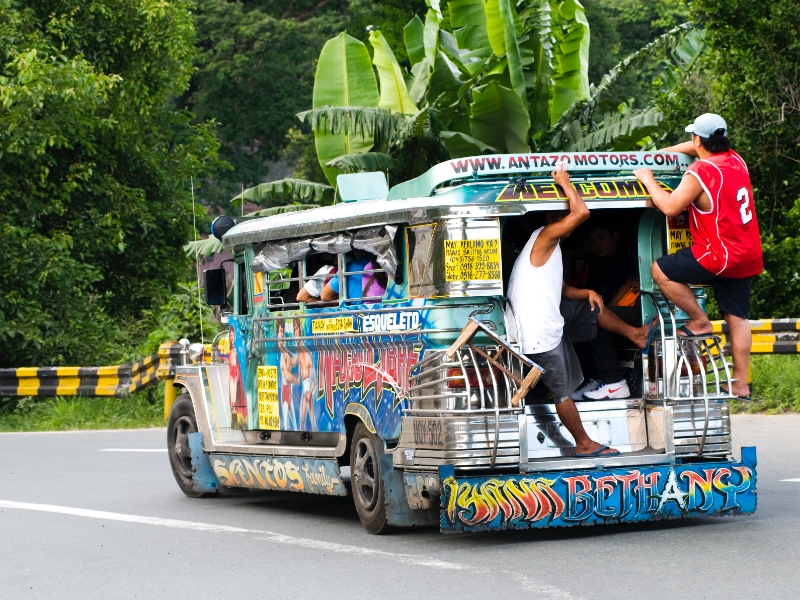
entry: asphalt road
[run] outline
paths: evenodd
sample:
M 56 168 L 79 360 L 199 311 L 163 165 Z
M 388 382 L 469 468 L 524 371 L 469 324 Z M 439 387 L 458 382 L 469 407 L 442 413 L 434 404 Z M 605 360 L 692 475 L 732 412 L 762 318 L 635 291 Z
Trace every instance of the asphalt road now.
M 0 434 L 0 599 L 212 598 L 501 598 L 519 596 L 531 599 L 800 598 L 800 416 L 737 416 L 734 420 L 735 446 L 758 445 L 758 509 L 755 516 L 699 519 L 670 522 L 444 536 L 435 529 L 410 530 L 387 536 L 370 536 L 361 528 L 351 500 L 286 493 L 263 493 L 224 498 L 188 499 L 177 489 L 167 461 L 164 430 Z M 109 450 L 157 450 L 138 452 Z

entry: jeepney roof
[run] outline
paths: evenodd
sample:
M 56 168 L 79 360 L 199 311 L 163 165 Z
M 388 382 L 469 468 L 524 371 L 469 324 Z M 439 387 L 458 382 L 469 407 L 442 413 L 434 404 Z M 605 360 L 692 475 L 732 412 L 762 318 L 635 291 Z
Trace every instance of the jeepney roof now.
M 457 159 L 438 164 L 419 177 L 392 187 L 386 199 L 342 203 L 304 211 L 287 213 L 240 222 L 223 236 L 223 244 L 226 249 L 236 245 L 327 233 L 393 223 L 422 223 L 448 217 L 467 217 L 521 215 L 531 211 L 563 209 L 567 207 L 565 198 L 552 183 L 551 173 L 557 160 L 567 160 L 573 182 L 591 208 L 630 208 L 652 206 L 649 195 L 632 174 L 633 169 L 645 166 L 653 170 L 659 179 L 679 178 L 693 160 L 685 154 L 654 152 L 616 152 L 592 153 L 490 155 Z

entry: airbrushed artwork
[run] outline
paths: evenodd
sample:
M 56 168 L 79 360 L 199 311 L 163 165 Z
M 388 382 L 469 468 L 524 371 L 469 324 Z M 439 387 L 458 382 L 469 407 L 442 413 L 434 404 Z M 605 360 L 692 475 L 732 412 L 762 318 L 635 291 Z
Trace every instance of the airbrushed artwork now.
M 444 532 L 463 532 L 496 529 L 514 529 L 596 524 L 615 522 L 631 522 L 695 516 L 754 513 L 756 508 L 755 448 L 742 448 L 742 463 L 710 463 L 705 465 L 622 468 L 605 470 L 558 472 L 525 476 L 509 476 L 457 479 L 451 474 L 442 473 L 441 528 Z
M 368 307 L 353 306 L 353 315 L 329 317 L 322 311 L 307 315 L 294 311 L 284 311 L 280 317 L 268 317 L 259 325 L 256 344 L 260 349 L 258 357 L 253 355 L 252 331 L 244 329 L 252 322 L 232 316 L 229 334 L 231 425 L 233 429 L 334 432 L 342 430 L 344 413 L 359 414 L 370 428 L 389 439 L 398 438 L 400 431 L 401 409 L 407 402 L 409 376 L 426 348 L 426 337 L 405 335 L 418 330 L 447 326 L 451 317 L 445 311 L 415 310 L 414 301 L 398 306 L 396 311 L 370 311 Z M 347 338 L 317 340 L 316 335 L 367 333 L 375 336 L 372 342 L 348 343 Z M 439 317 L 436 324 L 430 320 Z

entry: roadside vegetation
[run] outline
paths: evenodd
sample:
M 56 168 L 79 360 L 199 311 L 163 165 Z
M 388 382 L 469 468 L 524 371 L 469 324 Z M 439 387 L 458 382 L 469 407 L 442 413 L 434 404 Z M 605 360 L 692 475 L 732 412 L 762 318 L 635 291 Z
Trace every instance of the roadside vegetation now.
M 756 355 L 751 358 L 752 364 L 752 373 L 751 396 L 754 400 L 749 403 L 732 403 L 732 410 L 751 413 L 762 412 L 773 414 L 791 411 L 800 412 L 800 355 Z
M 0 432 L 50 431 L 116 429 L 164 427 L 163 404 L 163 383 L 156 388 L 142 391 L 127 398 L 93 398 L 65 397 L 43 398 L 30 397 L 0 400 Z

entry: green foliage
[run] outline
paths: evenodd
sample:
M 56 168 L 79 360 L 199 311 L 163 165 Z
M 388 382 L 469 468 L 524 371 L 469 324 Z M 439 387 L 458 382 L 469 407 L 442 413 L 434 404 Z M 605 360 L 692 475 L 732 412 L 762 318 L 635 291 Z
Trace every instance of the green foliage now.
M 168 4 L 155 0 L 89 0 L 78 5 L 58 0 L 40 0 L 28 3 L 0 0 L 0 206 L 0 339 L 5 349 L 1 366 L 46 365 L 95 362 L 112 351 L 121 334 L 117 321 L 129 320 L 161 299 L 186 272 L 187 264 L 181 248 L 191 233 L 191 206 L 187 183 L 190 176 L 215 167 L 216 141 L 208 125 L 190 125 L 190 114 L 174 109 L 168 101 L 188 86 L 195 41 L 188 1 L 179 0 Z
M 157 352 L 159 345 L 167 341 L 176 341 L 182 338 L 187 338 L 194 342 L 204 340 L 208 344 L 220 330 L 221 326 L 215 318 L 212 308 L 206 305 L 202 298 L 202 293 L 198 297 L 198 290 L 197 281 L 179 284 L 176 292 L 169 296 L 166 302 L 156 309 L 143 311 L 143 319 L 147 324 L 149 331 L 146 339 L 139 347 L 136 353 L 140 356 L 148 356 Z
M 164 427 L 163 406 L 163 382 L 158 387 L 145 390 L 124 399 L 106 398 L 59 397 L 51 398 L 24 398 L 8 400 L 0 404 L 0 431 L 54 431 Z
M 710 51 L 701 62 L 697 75 L 685 78 L 675 93 L 662 101 L 662 108 L 675 135 L 671 141 L 687 139 L 682 127 L 703 112 L 717 112 L 727 120 L 732 144 L 749 165 L 765 258 L 765 273 L 755 280 L 752 301 L 752 318 L 793 317 L 800 314 L 800 203 L 800 94 L 800 72 L 796 69 L 800 59 L 800 13 L 795 2 L 788 0 L 764 3 L 753 0 L 743 0 L 733 3 L 722 0 L 696 0 L 692 5 L 692 15 L 706 30 L 706 42 Z
M 181 100 L 201 121 L 213 119 L 219 122 L 218 136 L 221 143 L 220 156 L 234 167 L 206 181 L 202 196 L 206 203 L 223 204 L 240 191 L 265 181 L 272 163 L 285 161 L 292 167 L 303 153 L 284 155 L 286 147 L 305 140 L 289 130 L 296 122 L 293 115 L 310 105 L 316 59 L 325 41 L 340 30 L 344 22 L 340 14 L 331 10 L 310 11 L 318 2 L 233 2 L 213 0 L 200 0 L 195 10 L 194 18 L 198 40 L 197 68 L 190 90 Z M 299 165 L 299 170 L 308 170 L 306 165 Z
M 733 403 L 732 408 L 739 411 L 753 412 L 766 412 L 770 414 L 792 411 L 800 411 L 800 355 L 755 355 L 751 357 L 752 369 L 752 378 L 751 391 L 752 403 Z

